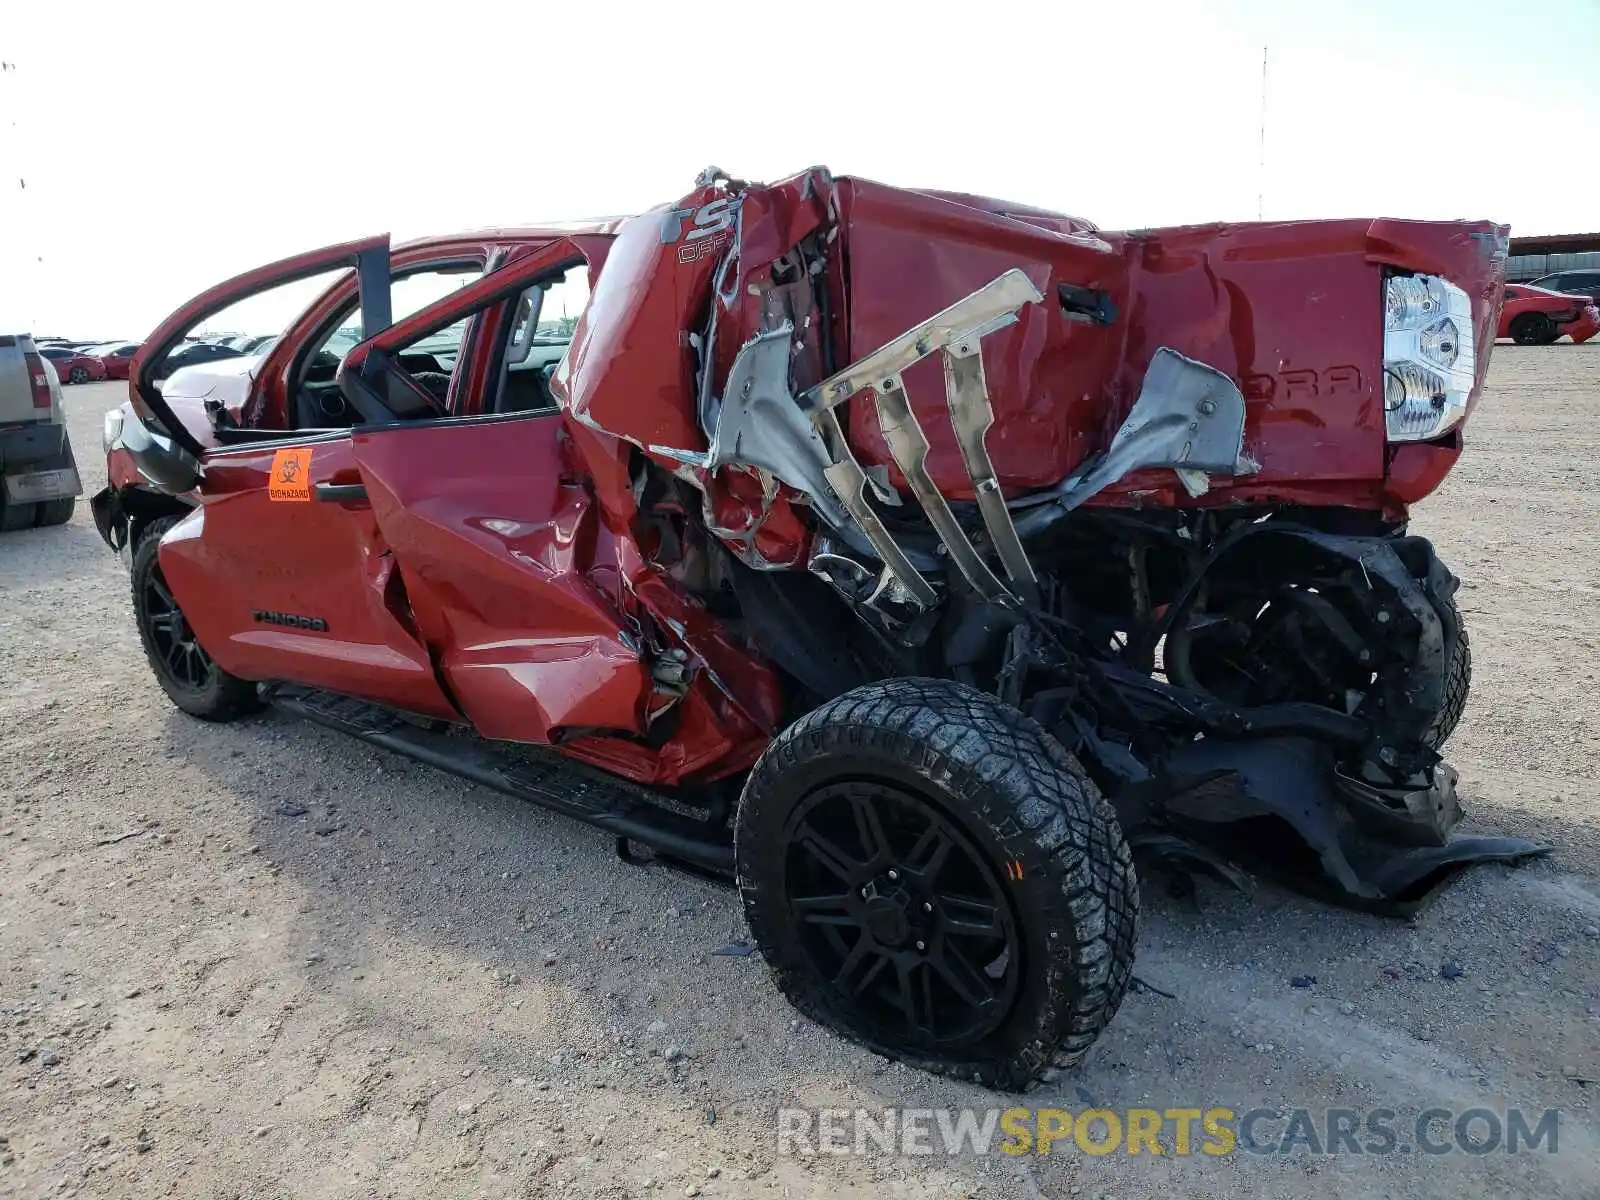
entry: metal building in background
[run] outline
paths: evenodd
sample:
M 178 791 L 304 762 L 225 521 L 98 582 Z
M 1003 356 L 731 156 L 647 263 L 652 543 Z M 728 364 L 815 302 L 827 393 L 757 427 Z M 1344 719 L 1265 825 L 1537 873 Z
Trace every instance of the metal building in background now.
M 1600 232 L 1592 233 L 1511 237 L 1507 265 L 1507 280 L 1512 283 L 1529 281 L 1553 272 L 1583 269 L 1600 269 Z

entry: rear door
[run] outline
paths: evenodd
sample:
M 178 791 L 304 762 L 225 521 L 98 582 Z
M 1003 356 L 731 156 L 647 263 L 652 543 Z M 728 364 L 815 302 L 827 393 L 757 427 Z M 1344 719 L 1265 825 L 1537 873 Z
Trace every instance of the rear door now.
M 494 353 L 469 348 L 460 361 L 474 363 L 470 384 L 482 415 L 363 427 L 355 433 L 354 456 L 383 537 L 400 564 L 418 627 L 460 708 L 484 736 L 544 743 L 560 728 L 633 734 L 643 731 L 651 682 L 636 640 L 620 628 L 618 611 L 586 579 L 595 540 L 605 536 L 587 488 L 563 479 L 563 416 L 552 401 L 539 399 L 549 349 L 531 334 L 540 326 L 555 327 L 532 305 L 588 267 L 580 245 L 563 239 L 489 276 L 350 351 L 340 381 L 351 404 L 396 403 L 415 387 L 400 362 L 408 348 L 473 315 Z

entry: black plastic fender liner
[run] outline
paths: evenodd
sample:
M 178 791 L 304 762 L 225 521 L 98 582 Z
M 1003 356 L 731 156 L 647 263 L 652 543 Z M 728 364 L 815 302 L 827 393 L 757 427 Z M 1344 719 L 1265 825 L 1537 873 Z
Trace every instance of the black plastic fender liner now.
M 1374 731 L 1386 744 L 1404 749 L 1425 744 L 1428 730 L 1446 699 L 1451 659 L 1462 632 L 1459 616 L 1449 602 L 1459 583 L 1439 559 L 1428 539 L 1412 536 L 1369 536 L 1330 534 L 1287 522 L 1265 521 L 1239 527 L 1221 538 L 1159 620 L 1145 632 L 1139 646 L 1153 648 L 1161 638 L 1167 637 L 1165 659 L 1172 681 L 1199 690 L 1187 668 L 1188 631 L 1185 623 L 1208 577 L 1222 559 L 1239 551 L 1244 542 L 1259 543 L 1262 538 L 1292 539 L 1328 556 L 1340 557 L 1359 567 L 1370 583 L 1387 587 L 1418 628 L 1416 652 L 1403 680 L 1405 702 L 1385 712 L 1384 728 Z
M 108 486 L 91 497 L 90 506 L 97 530 L 110 548 L 120 553 L 128 544 L 129 526 L 128 517 L 123 508 L 120 495 L 116 490 Z
M 1405 917 L 1420 911 L 1461 868 L 1487 861 L 1513 863 L 1550 854 L 1549 846 L 1517 838 L 1470 835 L 1447 836 L 1439 846 L 1399 845 L 1370 837 L 1351 816 L 1347 799 L 1340 793 L 1332 748 L 1306 737 L 1242 739 L 1206 738 L 1177 747 L 1163 764 L 1177 793 L 1145 806 L 1144 818 L 1157 826 L 1171 822 L 1187 836 L 1258 873 L 1330 902 L 1383 915 Z M 1237 834 L 1243 823 L 1270 816 L 1286 824 L 1322 865 L 1320 880 L 1298 868 L 1304 854 L 1276 854 Z M 1454 772 L 1440 763 L 1436 786 L 1449 791 L 1443 802 L 1458 812 L 1453 795 Z M 1221 791 L 1204 786 L 1226 778 L 1238 785 Z

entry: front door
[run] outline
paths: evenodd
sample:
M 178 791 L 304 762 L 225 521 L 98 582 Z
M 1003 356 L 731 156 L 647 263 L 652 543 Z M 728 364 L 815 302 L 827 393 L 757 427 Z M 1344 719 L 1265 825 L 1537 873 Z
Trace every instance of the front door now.
M 263 292 L 345 267 L 357 280 L 364 330 L 386 329 L 390 313 L 388 240 L 379 237 L 325 248 L 257 269 L 214 287 L 173 313 L 141 347 L 130 372 L 131 406 L 155 439 L 144 439 L 172 462 L 173 490 L 187 492 L 199 502 L 194 512 L 166 533 L 159 550 L 163 574 L 200 642 L 224 669 L 244 679 L 288 681 L 329 688 L 430 716 L 460 719 L 436 681 L 426 649 L 414 631 L 404 587 L 361 489 L 349 430 L 250 431 L 217 427 L 219 445 L 203 446 L 175 415 L 162 394 L 163 361 L 184 336 L 213 316 Z
M 460 719 L 438 685 L 427 651 L 416 632 L 404 584 L 363 491 L 350 431 L 343 430 L 214 450 L 205 455 L 198 511 L 167 533 L 159 550 L 163 572 L 201 644 L 224 669 L 244 679 L 288 681 L 343 692 L 431 717 Z

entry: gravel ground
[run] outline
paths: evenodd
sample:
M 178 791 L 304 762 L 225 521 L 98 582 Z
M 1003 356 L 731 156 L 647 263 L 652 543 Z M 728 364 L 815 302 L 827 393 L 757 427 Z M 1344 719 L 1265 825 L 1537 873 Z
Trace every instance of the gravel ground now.
M 1496 349 L 1491 390 L 1469 429 L 1469 454 L 1415 521 L 1465 580 L 1477 689 L 1451 748 L 1474 829 L 1548 838 L 1558 850 L 1548 862 L 1473 870 L 1413 924 L 1330 910 L 1267 885 L 1248 898 L 1203 885 L 1194 902 L 1148 888 L 1137 973 L 1163 992 L 1133 994 L 1081 1070 L 1028 1097 L 1036 1105 L 1134 1107 L 1562 1108 L 1558 1154 L 1263 1156 L 808 1157 L 777 1154 L 773 1111 L 780 1105 L 1004 1107 L 1009 1098 L 898 1068 L 795 1018 L 756 960 L 711 954 L 744 932 L 734 892 L 668 871 L 622 864 L 600 833 L 276 714 L 217 728 L 178 715 L 147 672 L 131 622 L 124 569 L 98 540 L 85 503 L 69 526 L 0 537 L 0 793 L 0 1073 L 0 1194 L 22 1196 L 863 1196 L 1594 1197 L 1600 1194 L 1600 1137 L 1592 1121 L 1600 1074 L 1600 730 L 1596 717 L 1600 574 L 1593 464 L 1600 456 L 1600 346 Z M 89 493 L 100 487 L 99 415 L 121 398 L 121 384 L 68 389 L 71 430 Z

